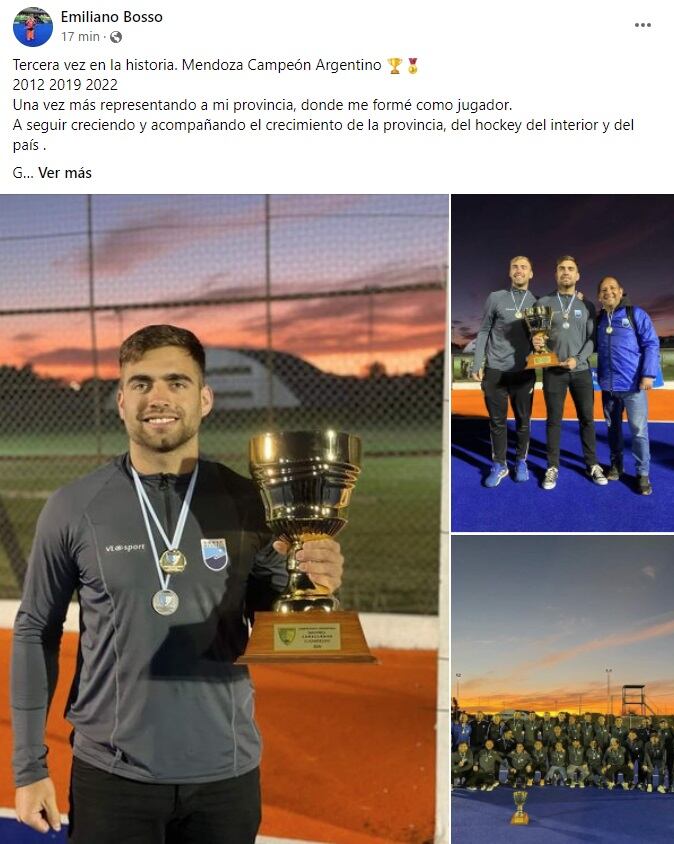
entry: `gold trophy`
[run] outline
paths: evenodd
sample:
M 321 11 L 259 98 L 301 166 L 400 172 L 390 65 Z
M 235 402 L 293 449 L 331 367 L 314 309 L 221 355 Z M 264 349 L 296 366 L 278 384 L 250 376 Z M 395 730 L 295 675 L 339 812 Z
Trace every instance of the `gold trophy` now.
M 549 340 L 549 333 L 551 328 L 553 312 L 551 307 L 537 305 L 523 310 L 523 316 L 529 332 L 532 338 L 538 335 L 542 336 L 545 344 L 541 350 L 535 350 L 527 356 L 527 369 L 533 369 L 537 367 L 559 366 L 559 360 L 557 354 L 548 349 L 545 341 Z
M 525 825 L 529 824 L 529 817 L 527 813 L 522 810 L 528 796 L 528 792 L 523 788 L 514 790 L 513 794 L 513 798 L 517 811 L 511 816 L 510 824 L 515 825 Z
M 309 576 L 300 571 L 296 555 L 305 541 L 335 537 L 346 523 L 351 494 L 360 471 L 361 441 L 354 435 L 325 430 L 260 434 L 252 438 L 249 446 L 251 475 L 259 487 L 264 504 L 267 524 L 278 539 L 283 539 L 290 545 L 286 561 L 288 580 L 285 590 L 274 603 L 271 612 L 256 613 L 252 633 L 244 655 L 238 659 L 239 663 L 264 662 L 375 662 L 365 640 L 357 613 L 341 612 L 338 599 L 312 582 Z
M 397 58 L 388 58 L 388 62 L 392 67 L 391 75 L 399 75 L 400 71 L 397 69 L 400 64 L 402 64 L 403 60 L 402 58 Z

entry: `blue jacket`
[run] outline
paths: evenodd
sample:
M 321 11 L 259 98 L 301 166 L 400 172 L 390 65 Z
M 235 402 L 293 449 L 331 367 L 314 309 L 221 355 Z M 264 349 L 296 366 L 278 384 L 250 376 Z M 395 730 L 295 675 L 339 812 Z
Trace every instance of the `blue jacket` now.
M 633 307 L 631 326 L 625 305 L 621 302 L 612 315 L 611 324 L 613 331 L 607 334 L 608 316 L 606 311 L 601 311 L 597 324 L 598 381 L 602 390 L 614 392 L 638 392 L 641 377 L 655 377 L 659 369 L 660 343 L 651 320 L 645 311 L 638 307 Z
M 472 729 L 470 724 L 463 725 L 459 723 L 454 723 L 452 726 L 452 734 L 453 744 L 455 748 L 462 742 L 466 742 L 470 747 L 470 741 Z

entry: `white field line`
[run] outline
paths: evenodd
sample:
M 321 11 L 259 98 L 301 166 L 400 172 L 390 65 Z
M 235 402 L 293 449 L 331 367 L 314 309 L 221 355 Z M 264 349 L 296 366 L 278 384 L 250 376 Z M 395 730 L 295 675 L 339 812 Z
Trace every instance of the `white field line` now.
M 406 650 L 436 650 L 439 645 L 437 616 L 425 616 L 401 614 L 360 613 L 359 617 L 369 646 L 375 648 L 386 648 Z M 0 600 L 0 629 L 12 629 L 19 605 L 19 600 Z M 79 628 L 78 622 L 79 612 L 77 603 L 70 603 L 64 627 L 65 632 L 77 632 Z

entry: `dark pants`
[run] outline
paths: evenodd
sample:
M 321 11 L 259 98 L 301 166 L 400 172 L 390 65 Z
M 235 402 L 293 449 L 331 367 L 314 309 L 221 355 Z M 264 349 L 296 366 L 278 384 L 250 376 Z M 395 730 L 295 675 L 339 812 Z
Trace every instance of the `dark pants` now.
M 609 782 L 615 782 L 618 773 L 622 773 L 625 782 L 629 784 L 633 782 L 634 772 L 628 765 L 621 766 L 619 765 L 612 765 L 608 767 L 605 775 Z
M 261 810 L 259 768 L 239 777 L 202 784 L 176 785 L 137 782 L 96 768 L 74 757 L 71 776 L 69 841 L 75 844 L 184 844 L 253 844 L 259 827 Z
M 527 370 L 511 373 L 485 367 L 482 387 L 489 416 L 490 433 L 492 446 L 492 459 L 497 463 L 506 463 L 507 437 L 507 413 L 509 400 L 515 417 L 517 441 L 516 460 L 523 460 L 527 457 L 530 435 L 530 421 L 533 399 L 533 392 L 535 381 L 535 370 Z
M 580 433 L 585 464 L 589 467 L 597 463 L 596 450 L 596 438 L 594 420 L 594 391 L 590 369 L 577 372 L 557 367 L 548 367 L 543 371 L 543 386 L 547 415 L 546 435 L 547 439 L 547 460 L 549 466 L 559 467 L 561 426 L 565 399 L 568 391 L 570 391 L 580 425 Z
M 484 785 L 492 785 L 496 780 L 496 773 L 488 773 L 480 769 L 477 772 L 472 770 L 466 778 L 466 785 L 469 787 L 478 787 Z

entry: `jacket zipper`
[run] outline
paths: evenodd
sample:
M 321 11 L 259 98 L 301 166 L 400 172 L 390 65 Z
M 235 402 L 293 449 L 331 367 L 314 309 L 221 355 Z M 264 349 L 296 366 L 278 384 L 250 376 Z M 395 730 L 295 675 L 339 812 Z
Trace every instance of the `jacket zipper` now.
M 159 487 L 162 492 L 163 496 L 166 521 L 166 533 L 167 537 L 171 538 L 173 534 L 172 516 L 172 512 L 169 481 L 166 475 L 162 474 L 160 480 Z
M 609 374 L 610 378 L 610 392 L 613 392 L 613 375 L 611 353 L 611 349 L 612 331 L 611 333 L 607 333 L 608 343 Z M 607 311 L 607 316 L 608 326 L 612 326 L 612 320 Z

